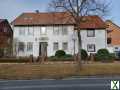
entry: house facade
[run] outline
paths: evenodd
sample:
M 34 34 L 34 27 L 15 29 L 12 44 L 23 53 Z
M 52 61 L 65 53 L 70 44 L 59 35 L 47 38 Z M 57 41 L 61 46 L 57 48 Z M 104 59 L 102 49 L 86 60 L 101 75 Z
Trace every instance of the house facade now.
M 6 19 L 0 19 L 0 47 L 1 51 L 0 54 L 1 58 L 3 56 L 11 56 L 12 54 L 12 45 L 13 33 L 12 29 L 9 23 Z
M 108 50 L 112 53 L 118 53 L 120 50 L 120 27 L 112 22 L 113 21 L 108 20 L 106 21 L 108 34 L 107 36 L 108 40 L 107 44 L 108 42 Z
M 32 55 L 36 57 L 41 55 L 46 52 L 47 56 L 53 56 L 57 50 L 64 50 L 67 54 L 71 54 L 73 55 L 77 53 L 78 53 L 78 43 L 77 32 L 75 29 L 75 25 L 73 19 L 70 17 L 68 17 L 68 14 L 62 13 L 23 13 L 12 22 L 12 26 L 14 34 L 13 36 L 15 41 L 15 53 L 13 53 L 17 56 L 27 56 Z M 97 16 L 85 16 L 83 19 L 83 21 L 80 26 L 81 28 L 80 35 L 81 33 L 82 44 L 82 48 L 86 50 L 88 53 L 88 54 L 92 53 L 96 53 L 98 49 L 105 48 L 107 47 L 107 33 L 105 27 L 105 23 Z

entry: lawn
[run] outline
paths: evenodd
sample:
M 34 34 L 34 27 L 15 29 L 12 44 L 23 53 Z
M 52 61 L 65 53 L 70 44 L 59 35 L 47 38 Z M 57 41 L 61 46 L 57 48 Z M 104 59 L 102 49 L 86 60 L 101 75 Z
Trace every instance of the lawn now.
M 78 69 L 78 65 L 74 63 L 55 63 L 39 64 L 5 64 L 7 63 L 3 64 L 0 64 L 0 79 L 39 79 L 48 78 L 61 79 L 67 77 L 78 75 L 83 76 L 100 75 L 120 75 L 120 63 L 116 62 L 114 63 L 96 63 L 84 64 L 82 65 L 82 69 L 80 70 Z

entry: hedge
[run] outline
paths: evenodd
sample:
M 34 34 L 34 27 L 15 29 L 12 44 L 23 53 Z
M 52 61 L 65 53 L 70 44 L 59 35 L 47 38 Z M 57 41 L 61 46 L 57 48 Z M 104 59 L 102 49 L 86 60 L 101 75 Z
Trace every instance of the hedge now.
M 51 61 L 74 61 L 74 59 L 72 55 L 68 54 L 65 55 L 61 57 L 54 56 L 48 57 L 48 60 Z
M 81 50 L 81 59 L 83 60 L 87 60 L 88 58 L 88 54 L 86 50 L 82 49 Z
M 107 49 L 99 49 L 96 55 L 95 56 L 96 60 L 98 61 L 102 61 L 106 62 L 113 61 L 115 57 L 115 55 L 110 53 L 109 52 Z
M 30 58 L 0 58 L 0 63 L 26 63 L 30 62 L 29 59 Z
M 58 57 L 62 57 L 66 55 L 66 52 L 62 50 L 58 50 L 57 52 L 56 50 L 55 56 Z

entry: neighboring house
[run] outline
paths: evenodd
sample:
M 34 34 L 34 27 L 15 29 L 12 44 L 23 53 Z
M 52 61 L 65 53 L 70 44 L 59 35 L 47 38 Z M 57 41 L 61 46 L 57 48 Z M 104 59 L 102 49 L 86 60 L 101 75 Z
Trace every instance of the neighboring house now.
M 120 52 L 120 27 L 113 23 L 112 21 L 108 20 L 106 22 L 107 26 L 108 36 L 108 47 L 109 51 L 113 53 L 116 52 L 116 54 L 119 50 Z
M 6 56 L 11 56 L 12 54 L 12 45 L 13 33 L 12 29 L 9 23 L 6 19 L 0 19 L 0 46 L 1 52 L 0 53 L 3 53 L 2 57 L 3 55 Z
M 37 56 L 41 55 L 46 52 L 48 56 L 51 56 L 56 54 L 54 53 L 58 50 L 62 50 L 66 51 L 67 54 L 71 54 L 73 55 L 77 53 L 78 51 L 78 41 L 76 31 L 74 25 L 75 27 L 75 24 L 73 20 L 68 14 L 64 13 L 24 13 L 18 17 L 11 23 L 13 28 L 14 34 L 13 36 L 16 41 L 16 55 L 19 56 L 27 56 L 32 55 Z M 105 24 L 101 19 L 100 17 L 96 16 L 85 16 L 82 20 L 80 27 L 81 27 L 81 31 L 82 47 L 84 49 L 90 54 L 91 53 L 96 53 L 98 49 L 105 48 L 107 47 L 107 33 L 105 28 Z

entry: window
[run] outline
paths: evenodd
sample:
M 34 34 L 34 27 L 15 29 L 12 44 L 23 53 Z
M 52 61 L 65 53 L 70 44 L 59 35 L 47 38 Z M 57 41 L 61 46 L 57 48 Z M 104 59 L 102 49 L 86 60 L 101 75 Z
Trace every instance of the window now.
M 4 27 L 4 32 L 7 32 L 7 27 Z
M 47 34 L 47 30 L 46 27 L 41 27 L 40 32 L 40 33 L 44 35 L 45 34 Z
M 117 50 L 120 48 L 116 47 L 114 48 Z
M 34 18 L 30 17 L 24 17 L 24 20 L 32 20 Z
M 32 42 L 28 42 L 27 45 L 27 51 L 32 51 L 33 49 L 33 43 Z
M 19 31 L 19 35 L 25 35 L 25 28 L 24 27 L 20 27 Z
M 28 35 L 34 35 L 34 28 L 32 27 L 28 27 Z
M 95 37 L 95 30 L 87 30 L 87 36 L 90 37 Z
M 111 44 L 112 38 L 108 37 L 110 38 L 107 38 L 107 44 Z
M 24 52 L 24 48 L 25 48 L 24 42 L 19 42 L 18 45 L 18 51 L 20 52 Z
M 95 52 L 95 44 L 88 44 L 87 47 L 87 51 L 90 52 Z
M 55 42 L 53 46 L 53 50 L 55 50 L 55 51 L 59 49 L 58 42 Z
M 69 43 L 65 42 L 62 44 L 63 50 L 68 50 L 68 44 Z
M 59 35 L 59 28 L 60 27 L 56 26 L 54 27 L 53 28 L 53 34 L 55 35 Z
M 66 26 L 63 26 L 62 29 L 62 35 L 67 35 L 68 34 L 68 30 Z

